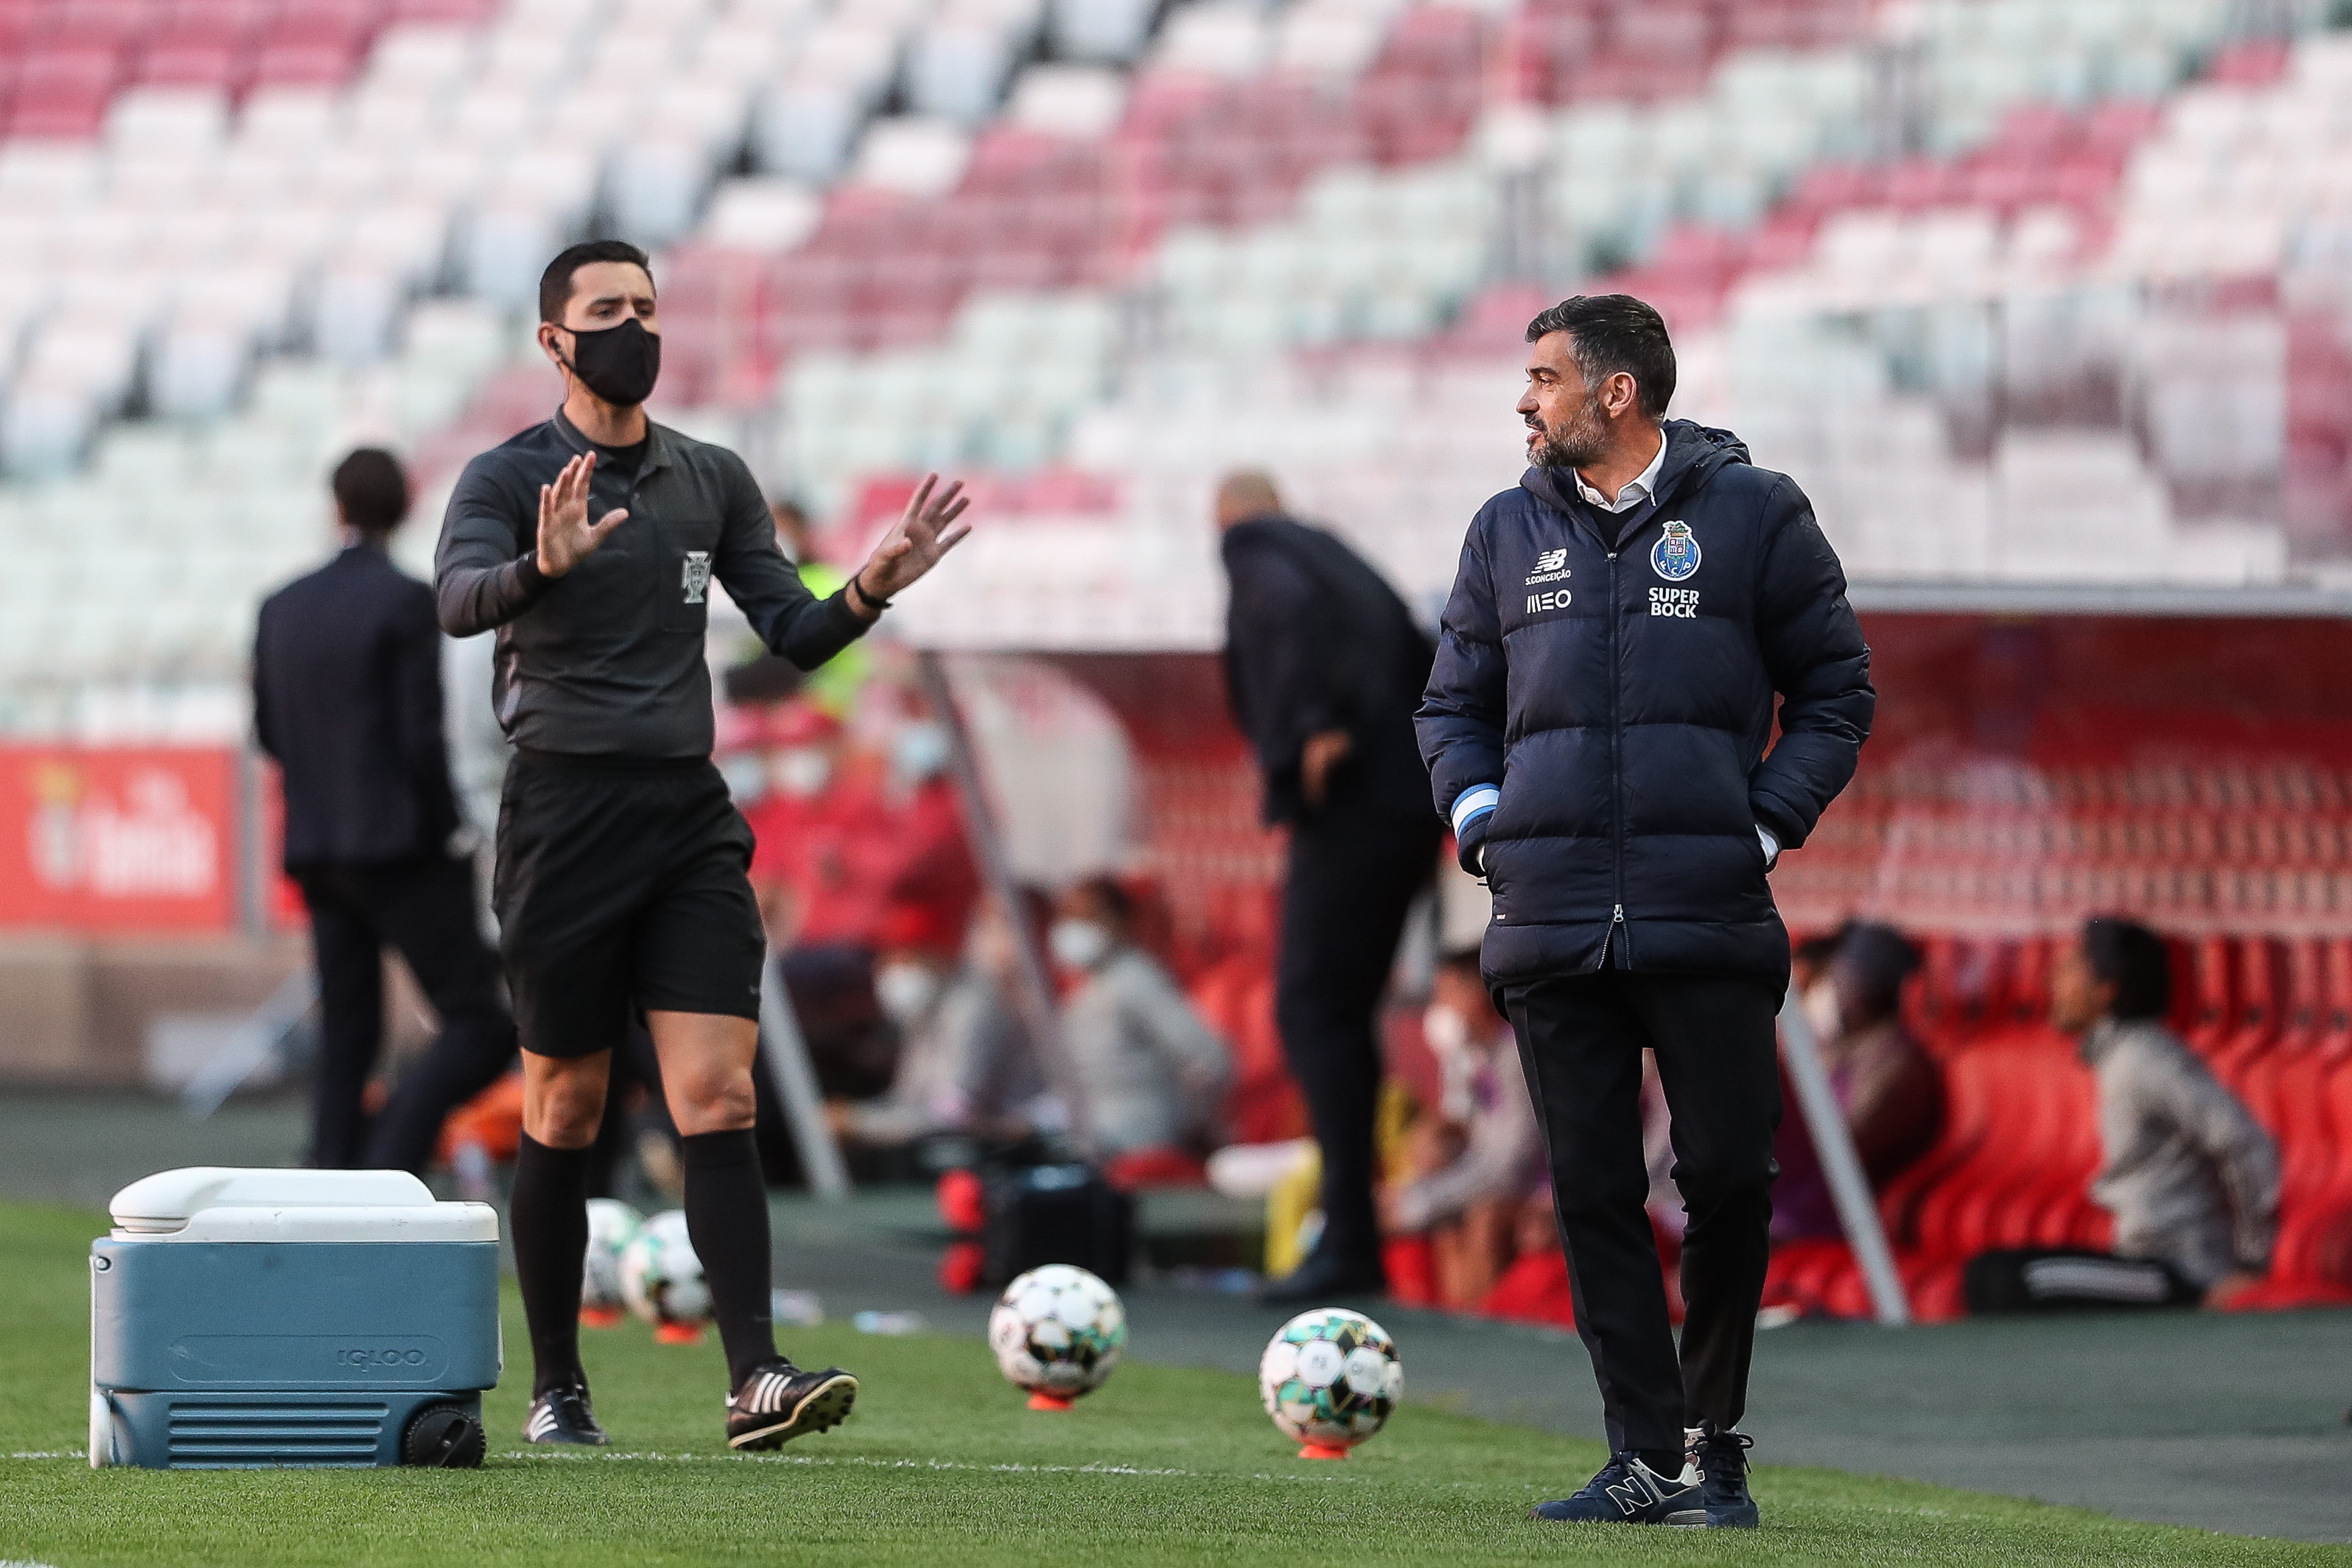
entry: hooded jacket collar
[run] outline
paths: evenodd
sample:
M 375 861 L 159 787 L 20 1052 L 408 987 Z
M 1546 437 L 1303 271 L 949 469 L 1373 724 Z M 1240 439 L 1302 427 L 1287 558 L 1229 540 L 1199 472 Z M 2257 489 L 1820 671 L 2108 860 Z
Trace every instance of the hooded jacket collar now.
M 1617 514 L 1603 513 L 1587 504 L 1578 493 L 1573 472 L 1530 466 L 1522 476 L 1519 485 L 1541 503 L 1581 524 L 1608 548 L 1618 548 L 1668 503 L 1727 463 L 1750 461 L 1747 447 L 1730 432 L 1679 419 L 1664 422 L 1664 457 L 1649 506 Z

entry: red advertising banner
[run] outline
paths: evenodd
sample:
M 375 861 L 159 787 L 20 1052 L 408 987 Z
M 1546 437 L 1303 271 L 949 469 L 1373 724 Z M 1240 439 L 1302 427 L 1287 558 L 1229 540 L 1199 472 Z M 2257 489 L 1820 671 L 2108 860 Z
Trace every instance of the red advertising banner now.
M 68 746 L 0 746 L 0 927 L 99 933 L 229 931 L 236 922 L 238 837 L 236 753 L 226 749 L 86 749 Z

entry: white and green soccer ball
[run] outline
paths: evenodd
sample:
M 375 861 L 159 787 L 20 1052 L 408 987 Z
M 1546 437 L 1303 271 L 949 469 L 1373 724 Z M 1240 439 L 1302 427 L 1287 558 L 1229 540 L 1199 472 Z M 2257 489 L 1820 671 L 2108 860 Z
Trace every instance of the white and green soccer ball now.
M 645 1221 L 621 1250 L 619 1270 L 622 1297 L 630 1310 L 649 1323 L 659 1325 L 698 1325 L 710 1318 L 710 1300 L 702 1265 L 689 1239 L 684 1212 L 676 1209 L 657 1214 Z
M 991 1313 L 988 1339 L 1003 1375 L 1017 1387 L 1066 1400 L 1094 1390 L 1106 1381 L 1120 1357 L 1127 1333 L 1124 1306 L 1110 1286 L 1093 1273 L 1070 1265 L 1045 1265 L 1017 1277 L 1007 1287 Z
M 1361 1314 L 1338 1308 L 1317 1308 L 1296 1316 L 1275 1335 L 1261 1357 L 1260 1385 L 1265 1409 L 1283 1434 L 1304 1444 L 1349 1447 L 1379 1433 L 1401 1396 L 1403 1376 L 1392 1339 L 1380 1325 Z
M 587 1201 L 588 1236 L 583 1261 L 583 1306 L 614 1310 L 623 1305 L 621 1262 L 623 1252 L 642 1225 L 642 1216 L 629 1205 L 613 1199 L 598 1198 Z

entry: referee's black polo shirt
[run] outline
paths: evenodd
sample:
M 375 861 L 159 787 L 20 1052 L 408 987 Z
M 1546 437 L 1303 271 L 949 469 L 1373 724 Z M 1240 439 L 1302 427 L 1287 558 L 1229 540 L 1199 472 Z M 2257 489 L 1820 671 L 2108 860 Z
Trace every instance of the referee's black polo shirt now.
M 494 700 L 508 739 L 527 752 L 687 759 L 709 756 L 713 745 L 713 706 L 705 650 L 709 583 L 720 582 L 770 649 L 805 670 L 828 659 L 867 629 L 838 594 L 818 601 L 778 547 L 769 510 L 745 463 L 734 453 L 654 424 L 635 474 L 617 476 L 601 462 L 591 484 L 590 520 L 624 506 L 631 516 L 562 579 L 541 575 L 534 560 L 540 489 L 592 445 L 562 413 L 469 462 L 449 501 L 435 561 L 439 625 L 455 637 L 498 628 Z

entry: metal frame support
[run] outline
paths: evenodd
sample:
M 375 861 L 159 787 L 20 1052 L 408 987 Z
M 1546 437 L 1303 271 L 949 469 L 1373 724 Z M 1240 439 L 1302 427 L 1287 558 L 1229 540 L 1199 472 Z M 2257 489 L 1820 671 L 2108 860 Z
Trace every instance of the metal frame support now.
M 1780 1044 L 1804 1120 L 1829 1185 L 1843 1230 L 1867 1285 L 1878 1324 L 1902 1327 L 1912 1321 L 1906 1292 L 1894 1261 L 1874 1200 L 1796 989 L 1790 989 L 1779 1016 Z
M 811 1193 L 822 1201 L 835 1202 L 849 1197 L 852 1188 L 844 1159 L 828 1119 L 805 1041 L 783 979 L 781 962 L 772 953 L 762 968 L 759 1026 L 780 1098 Z
M 1089 1158 L 1096 1152 L 1087 1104 L 1060 1035 L 1057 1005 L 1045 956 L 1025 912 L 1003 833 L 980 772 L 976 749 L 952 689 L 940 653 L 925 648 L 917 656 L 920 676 L 929 705 L 950 738 L 951 771 L 960 795 L 966 831 L 989 892 L 1004 913 L 1014 936 L 1020 962 L 1017 1008 L 1038 1053 L 1045 1076 L 1068 1111 L 1070 1135 Z

